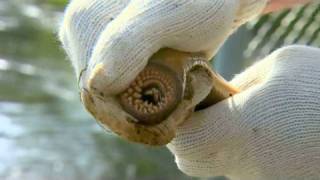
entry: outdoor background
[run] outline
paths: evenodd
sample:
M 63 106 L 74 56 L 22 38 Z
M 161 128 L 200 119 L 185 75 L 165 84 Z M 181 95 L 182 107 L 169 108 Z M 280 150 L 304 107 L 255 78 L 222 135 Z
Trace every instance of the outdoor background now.
M 62 12 L 66 4 L 66 0 L 0 0 L 0 179 L 7 180 L 146 180 L 171 180 L 198 179 L 185 176 L 176 168 L 173 156 L 164 148 L 149 148 L 139 145 L 126 142 L 100 128 L 93 119 L 84 109 L 80 103 L 76 80 L 71 66 L 60 47 L 56 37 L 57 26 L 62 17 Z M 297 8 L 291 11 L 285 11 L 253 21 L 238 31 L 225 45 L 216 58 L 215 65 L 219 72 L 229 79 L 259 58 L 264 56 L 278 47 L 288 44 L 298 43 L 319 46 L 320 40 L 318 36 L 320 29 L 320 6 L 318 4 Z

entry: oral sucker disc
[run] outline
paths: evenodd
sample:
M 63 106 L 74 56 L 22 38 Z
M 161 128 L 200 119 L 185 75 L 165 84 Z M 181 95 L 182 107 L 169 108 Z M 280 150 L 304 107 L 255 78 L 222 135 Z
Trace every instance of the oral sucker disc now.
M 239 90 L 228 83 L 220 76 L 212 70 L 204 54 L 198 53 L 188 53 L 170 49 L 162 49 L 150 58 L 147 66 L 140 73 L 124 92 L 115 97 L 103 97 L 96 96 L 97 92 L 92 92 L 89 90 L 81 92 L 82 101 L 87 109 L 97 120 L 102 126 L 111 130 L 120 136 L 130 141 L 155 146 L 164 145 L 170 142 L 175 136 L 175 132 L 178 126 L 182 123 L 196 110 L 201 110 L 217 103 L 239 92 Z

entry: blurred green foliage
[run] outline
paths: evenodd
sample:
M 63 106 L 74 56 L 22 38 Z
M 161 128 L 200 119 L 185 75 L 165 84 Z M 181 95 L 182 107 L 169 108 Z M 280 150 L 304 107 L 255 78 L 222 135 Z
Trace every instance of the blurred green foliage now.
M 36 0 L 33 2 L 39 5 L 52 6 L 56 8 L 64 8 L 68 1 L 66 0 Z

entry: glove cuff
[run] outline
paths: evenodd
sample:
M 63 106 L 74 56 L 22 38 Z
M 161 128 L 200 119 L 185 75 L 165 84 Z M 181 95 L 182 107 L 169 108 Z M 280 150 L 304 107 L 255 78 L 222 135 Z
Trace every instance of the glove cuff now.
M 262 13 L 267 4 L 269 0 L 240 0 L 240 7 L 237 13 L 236 19 L 235 19 L 234 23 L 235 23 L 234 27 L 238 27 L 243 24 L 254 18 Z

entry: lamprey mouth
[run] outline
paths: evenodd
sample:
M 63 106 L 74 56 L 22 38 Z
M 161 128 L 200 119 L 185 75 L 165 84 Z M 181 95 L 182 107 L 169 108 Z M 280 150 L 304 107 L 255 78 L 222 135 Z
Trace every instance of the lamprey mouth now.
M 103 96 L 103 87 L 100 93 L 98 88 L 82 90 L 81 95 L 82 101 L 87 109 L 97 120 L 103 127 L 111 130 L 122 137 L 130 141 L 146 144 L 154 146 L 168 144 L 175 136 L 175 132 L 178 126 L 186 120 L 194 111 L 203 109 L 227 98 L 239 92 L 238 89 L 230 85 L 221 77 L 212 70 L 204 54 L 198 53 L 190 53 L 182 52 L 170 49 L 162 49 L 150 58 L 149 62 L 127 89 L 118 95 L 109 97 Z
M 149 125 L 153 125 L 159 123 L 172 113 L 173 110 L 175 109 L 182 98 L 182 88 L 182 83 L 177 76 L 176 73 L 169 68 L 163 65 L 155 63 L 150 63 L 138 76 L 126 91 L 120 95 L 120 103 L 127 112 L 137 119 L 138 123 Z

